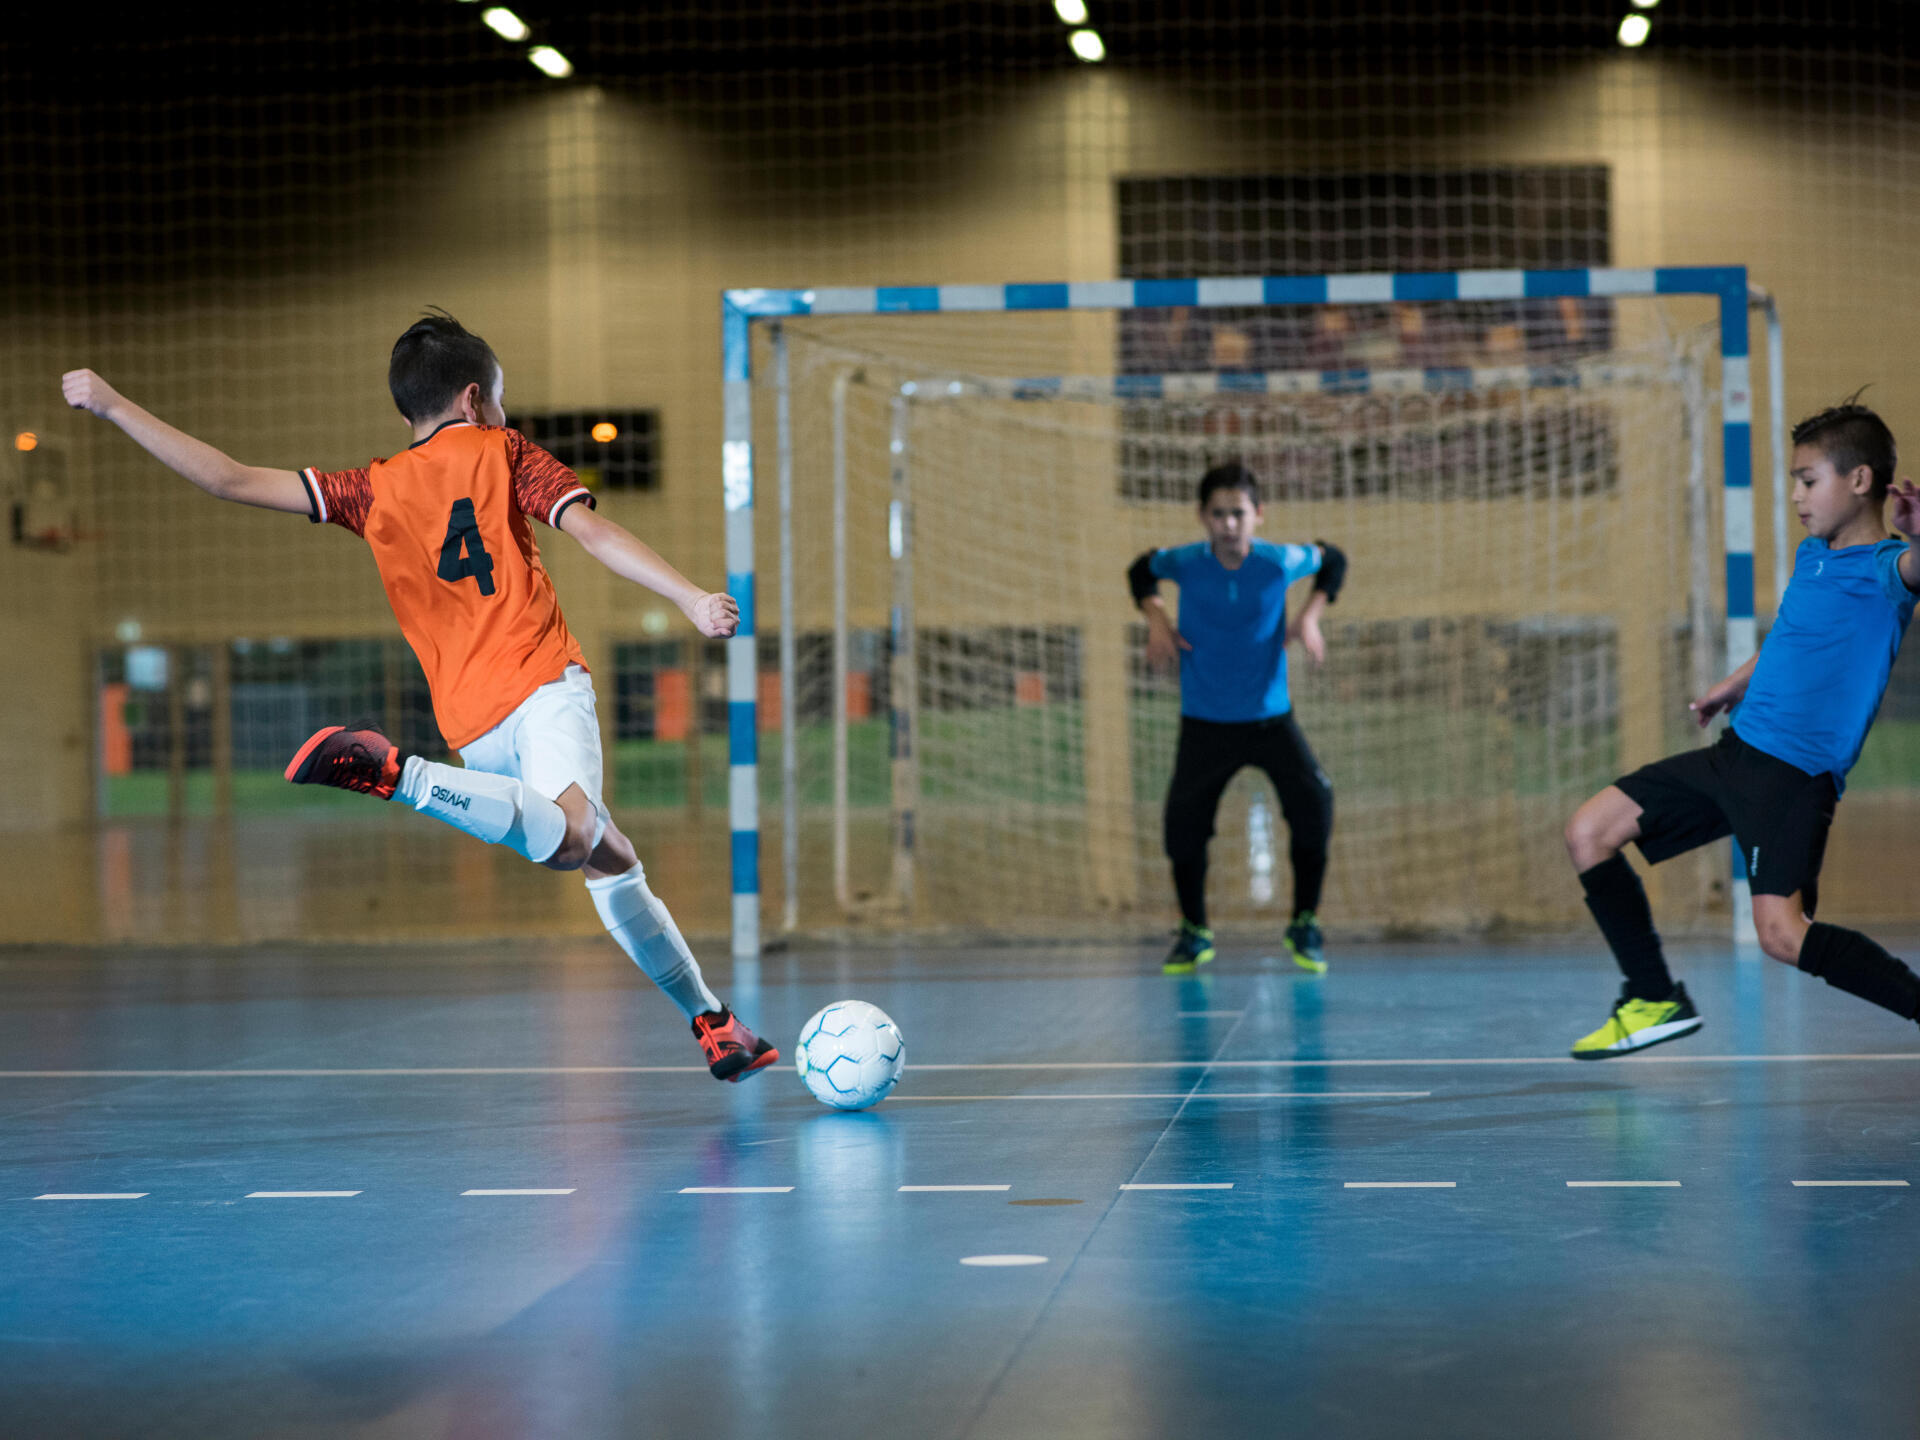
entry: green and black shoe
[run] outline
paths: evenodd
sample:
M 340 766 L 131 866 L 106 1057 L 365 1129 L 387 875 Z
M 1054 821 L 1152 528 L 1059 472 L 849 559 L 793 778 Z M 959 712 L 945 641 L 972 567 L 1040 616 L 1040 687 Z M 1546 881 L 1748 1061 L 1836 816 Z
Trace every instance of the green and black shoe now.
M 1212 962 L 1216 954 L 1213 932 L 1208 928 L 1193 925 L 1189 922 L 1183 921 L 1176 935 L 1175 941 L 1163 964 L 1163 973 L 1172 974 L 1191 973 L 1197 966 Z
M 1314 911 L 1304 911 L 1294 917 L 1284 935 L 1284 946 L 1297 968 L 1315 975 L 1327 973 L 1328 966 L 1323 957 L 1324 941 Z
M 1631 998 L 1623 991 L 1606 1024 L 1578 1040 L 1572 1045 L 1571 1056 L 1578 1060 L 1599 1060 L 1613 1058 L 1694 1033 L 1704 1023 L 1687 995 L 1684 986 L 1676 983 L 1670 996 L 1661 1002 Z

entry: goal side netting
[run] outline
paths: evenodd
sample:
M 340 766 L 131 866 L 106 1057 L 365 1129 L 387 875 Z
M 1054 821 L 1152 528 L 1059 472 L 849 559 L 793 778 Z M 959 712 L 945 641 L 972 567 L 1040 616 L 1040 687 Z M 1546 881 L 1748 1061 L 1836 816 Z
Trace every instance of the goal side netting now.
M 1090 935 L 1159 925 L 1174 913 L 1160 826 L 1181 712 L 1178 677 L 1151 668 L 1124 572 L 1139 552 L 1200 539 L 1195 482 L 1210 465 L 1237 459 L 1263 479 L 1266 540 L 1337 543 L 1351 559 L 1346 588 L 1325 619 L 1326 665 L 1290 651 L 1293 708 L 1337 795 L 1323 923 L 1349 935 L 1571 930 L 1587 923 L 1559 835 L 1574 806 L 1629 767 L 1691 744 L 1684 703 L 1722 659 L 1718 364 L 1710 339 L 1661 314 L 1600 345 L 1544 347 L 1521 335 L 1518 355 L 1451 366 L 1142 370 L 1116 316 L 1000 315 L 789 319 L 756 367 L 755 444 L 768 478 L 786 455 L 788 532 L 782 540 L 775 486 L 763 480 L 758 514 L 761 761 L 768 931 L 873 926 L 1009 935 Z M 1284 920 L 1291 902 L 1287 827 L 1268 781 L 1249 769 L 1227 791 L 1211 845 L 1210 907 L 1227 927 Z M 1714 847 L 1658 872 L 1655 901 L 1666 926 L 1725 930 L 1726 854 Z

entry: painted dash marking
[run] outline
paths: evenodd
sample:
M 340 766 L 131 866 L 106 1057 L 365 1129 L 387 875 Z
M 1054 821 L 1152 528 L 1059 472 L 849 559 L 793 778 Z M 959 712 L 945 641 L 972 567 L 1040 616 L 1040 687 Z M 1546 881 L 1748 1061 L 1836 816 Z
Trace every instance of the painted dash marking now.
M 779 1194 L 790 1193 L 794 1186 L 693 1186 L 683 1188 L 677 1193 L 684 1194 L 719 1195 L 748 1194 Z
M 1204 1190 L 1208 1191 L 1229 1190 L 1234 1188 L 1234 1182 L 1133 1182 L 1121 1184 L 1118 1188 L 1123 1191 L 1171 1191 Z
M 1675 1180 L 1570 1180 L 1565 1182 L 1567 1188 L 1681 1188 L 1682 1182 Z
M 461 1192 L 463 1197 L 562 1196 L 575 1194 L 577 1188 L 523 1188 L 469 1189 Z
M 101 1192 L 99 1193 L 47 1193 L 35 1196 L 34 1200 L 45 1201 L 88 1201 L 135 1200 L 146 1197 L 151 1192 Z
M 331 1198 L 351 1198 L 364 1193 L 358 1190 L 314 1190 L 312 1191 L 264 1191 L 250 1192 L 243 1198 L 286 1199 Z
M 1010 1184 L 936 1184 L 932 1185 L 902 1185 L 898 1187 L 898 1193 L 986 1192 L 1005 1192 L 1011 1189 Z
M 1840 1180 L 1795 1180 L 1790 1183 L 1795 1187 L 1808 1188 L 1869 1188 L 1873 1187 L 1906 1188 L 1910 1182 L 1903 1179 L 1844 1179 Z

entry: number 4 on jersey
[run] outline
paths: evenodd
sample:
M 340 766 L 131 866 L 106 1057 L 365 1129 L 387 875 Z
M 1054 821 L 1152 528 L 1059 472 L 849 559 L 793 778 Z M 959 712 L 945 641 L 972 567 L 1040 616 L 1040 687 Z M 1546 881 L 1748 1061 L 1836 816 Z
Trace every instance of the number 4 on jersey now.
M 444 539 L 437 571 L 438 578 L 452 583 L 468 578 L 476 579 L 482 596 L 493 596 L 496 588 L 492 575 L 494 563 L 482 540 L 471 498 L 463 498 L 453 502 L 447 533 Z

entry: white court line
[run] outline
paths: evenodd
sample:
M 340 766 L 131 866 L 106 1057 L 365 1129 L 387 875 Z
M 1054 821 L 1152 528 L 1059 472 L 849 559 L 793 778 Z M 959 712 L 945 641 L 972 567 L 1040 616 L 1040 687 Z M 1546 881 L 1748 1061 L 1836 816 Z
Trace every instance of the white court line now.
M 423 1067 L 259 1069 L 0 1070 L 0 1080 L 21 1079 L 316 1078 L 409 1077 L 707 1075 L 705 1066 L 607 1066 Z M 916 1071 L 988 1072 L 1001 1071 L 1188 1070 L 1198 1069 L 1566 1066 L 1579 1064 L 1566 1055 L 1509 1057 L 1392 1057 L 1388 1058 L 1037 1062 L 915 1063 L 910 1068 Z M 1658 1065 L 1920 1062 L 1920 1051 L 1909 1052 L 1770 1054 L 1740 1055 L 1634 1054 L 1634 1068 Z
M 1204 1101 L 1222 1099 L 1273 1098 L 1316 1100 L 1360 1099 L 1410 1099 L 1431 1097 L 1432 1091 L 1334 1091 L 1327 1092 L 1157 1092 L 1030 1094 L 962 1095 L 894 1095 L 888 1098 L 894 1103 L 909 1102 L 928 1103 L 996 1101 L 1007 1100 L 1042 1101 L 1164 1099 Z
M 521 1196 L 564 1196 L 576 1193 L 576 1188 L 508 1188 L 506 1189 L 471 1189 L 461 1192 L 461 1196 L 494 1197 Z
M 1902 1179 L 1885 1180 L 1864 1179 L 1860 1180 L 1795 1180 L 1790 1183 L 1795 1187 L 1810 1188 L 1854 1188 L 1887 1187 L 1905 1188 L 1909 1186 L 1909 1181 Z
M 348 1198 L 360 1195 L 361 1190 L 351 1191 L 269 1191 L 251 1192 L 243 1198 L 289 1199 L 312 1198 Z
M 1005 1192 L 1011 1189 L 1010 1184 L 958 1184 L 954 1185 L 902 1185 L 898 1187 L 898 1193 L 984 1192 Z
M 122 1192 L 120 1193 L 50 1193 L 38 1195 L 32 1198 L 42 1201 L 80 1201 L 133 1200 L 147 1197 L 150 1192 Z
M 1421 1181 L 1417 1182 L 1344 1182 L 1344 1188 L 1351 1189 L 1427 1189 L 1456 1188 L 1458 1182 L 1446 1181 Z
M 1143 1190 L 1148 1191 L 1174 1191 L 1203 1190 L 1207 1191 L 1230 1190 L 1234 1188 L 1233 1182 L 1152 1183 L 1135 1182 L 1121 1184 L 1118 1188 L 1123 1191 Z
M 1680 1188 L 1682 1182 L 1675 1180 L 1570 1180 L 1565 1183 L 1568 1188 Z
M 683 1187 L 678 1193 L 711 1195 L 730 1194 L 778 1194 L 790 1193 L 794 1186 L 736 1187 L 708 1186 Z

